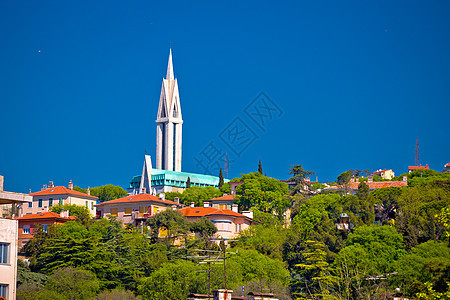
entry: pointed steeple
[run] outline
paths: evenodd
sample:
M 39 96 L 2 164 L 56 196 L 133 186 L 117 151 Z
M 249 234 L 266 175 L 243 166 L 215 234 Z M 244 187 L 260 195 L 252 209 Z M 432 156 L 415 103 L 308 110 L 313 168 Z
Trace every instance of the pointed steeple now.
M 174 78 L 173 66 L 172 59 L 172 52 L 170 48 L 169 57 L 167 71 L 166 79 L 169 80 L 173 80 Z

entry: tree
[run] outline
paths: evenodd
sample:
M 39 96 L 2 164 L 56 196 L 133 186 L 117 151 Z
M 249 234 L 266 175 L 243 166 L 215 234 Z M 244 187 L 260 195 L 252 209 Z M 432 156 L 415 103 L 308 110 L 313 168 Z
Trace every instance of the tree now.
M 127 290 L 116 289 L 111 291 L 107 290 L 104 291 L 92 299 L 95 300 L 139 300 L 142 298 L 139 296 L 135 296 L 132 292 Z
M 185 236 L 189 229 L 189 225 L 187 220 L 181 212 L 177 210 L 167 209 L 155 215 L 155 217 L 149 219 L 148 223 L 152 229 L 154 238 L 158 237 L 160 235 L 161 231 L 165 232 L 165 239 L 167 244 L 173 243 L 177 238 Z
M 263 175 L 263 171 L 261 161 L 261 159 L 259 159 L 259 160 L 258 172 L 262 175 Z
M 236 188 L 237 200 L 237 204 L 239 204 L 242 210 L 247 210 L 253 207 L 265 212 L 275 212 L 279 218 L 283 218 L 283 213 L 290 207 L 291 203 L 290 197 L 288 195 L 288 188 L 287 184 L 276 179 L 267 177 L 262 175 L 258 172 L 245 174 L 237 181 L 243 181 L 243 183 Z
M 344 172 L 340 174 L 337 178 L 337 182 L 342 185 L 345 185 L 349 183 L 351 178 L 351 170 Z
M 189 176 L 187 179 L 186 185 L 186 189 L 187 189 L 191 187 L 191 180 Z
M 310 178 L 308 177 L 316 173 L 312 171 L 307 171 L 303 169 L 302 165 L 292 165 L 289 170 L 290 170 L 289 174 L 293 176 L 287 180 L 296 182 L 296 184 L 292 189 L 291 194 L 293 195 L 300 192 L 305 192 L 309 190 L 310 186 L 306 182 L 306 178 Z
M 81 222 L 83 224 L 87 224 L 88 221 L 92 218 L 89 210 L 85 206 L 81 206 L 73 204 L 63 204 L 62 206 L 58 204 L 59 205 L 52 206 L 50 209 L 51 212 L 58 213 L 58 214 L 63 210 L 68 210 L 69 212 L 69 216 L 77 216 L 77 220 Z
M 215 225 L 211 221 L 204 217 L 201 218 L 195 221 L 189 223 L 189 227 L 190 231 L 197 233 L 204 242 L 205 242 L 205 246 L 208 246 L 210 237 L 216 233 L 217 229 Z
M 368 185 L 363 181 L 364 182 L 360 182 L 358 186 L 358 190 L 356 191 L 356 195 L 357 195 L 359 199 L 363 200 L 367 200 L 367 199 L 369 195 L 370 190 Z
M 67 267 L 55 271 L 48 279 L 45 289 L 52 291 L 64 296 L 65 299 L 76 300 L 81 299 L 89 299 L 96 295 L 100 290 L 100 284 L 94 273 L 87 271 L 69 267 Z
M 223 195 L 223 194 L 220 190 L 215 188 L 216 187 L 209 186 L 205 187 L 193 186 L 192 187 L 185 189 L 185 190 L 182 194 L 180 199 L 181 203 L 185 204 L 186 205 L 190 205 L 191 202 L 194 202 L 195 206 L 203 206 L 204 201 L 207 201 L 213 198 L 219 197 Z
M 220 169 L 219 176 L 219 181 L 218 186 L 220 190 L 224 184 L 224 179 L 222 169 Z

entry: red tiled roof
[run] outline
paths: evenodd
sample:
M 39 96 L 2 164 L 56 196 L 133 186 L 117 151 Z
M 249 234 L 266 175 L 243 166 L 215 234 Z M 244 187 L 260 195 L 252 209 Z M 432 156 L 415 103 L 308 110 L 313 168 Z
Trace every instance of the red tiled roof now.
M 450 163 L 448 163 L 443 167 L 450 167 Z
M 416 166 L 409 166 L 408 169 L 410 170 L 425 169 L 429 169 L 429 167 L 427 163 L 426 166 L 420 166 L 422 165 Z
M 224 215 L 238 217 L 243 218 L 247 218 L 247 217 L 239 213 L 233 212 L 232 210 L 224 209 L 219 209 L 211 207 L 189 207 L 191 206 L 181 209 L 180 211 L 184 216 L 189 217 L 199 217 L 215 215 Z
M 46 219 L 56 219 L 65 220 L 70 221 L 68 220 L 73 220 L 77 217 L 75 216 L 69 216 L 68 218 L 62 217 L 58 214 L 53 212 L 46 212 L 42 213 L 25 215 L 19 218 L 16 219 L 19 220 L 27 220 Z
M 235 196 L 233 195 L 225 195 L 220 197 L 214 198 L 212 198 L 211 201 L 220 200 L 234 200 L 235 198 Z
M 31 196 L 37 196 L 56 195 L 62 195 L 66 194 L 82 196 L 87 197 L 94 199 L 98 199 L 97 197 L 90 195 L 74 190 L 72 190 L 63 186 L 54 186 L 56 187 L 46 189 L 42 191 L 39 191 L 34 193 L 30 193 Z
M 365 182 L 369 187 L 369 189 L 376 189 L 388 187 L 398 187 L 407 186 L 407 182 L 405 181 L 382 181 L 378 182 L 370 182 L 372 183 Z M 351 182 L 353 183 L 349 183 L 349 188 L 355 190 L 359 189 L 358 188 L 359 182 Z M 344 187 L 342 186 L 332 186 L 327 188 L 325 189 L 340 189 Z
M 145 202 L 152 201 L 169 205 L 175 205 L 179 206 L 183 204 L 173 202 L 175 201 L 166 200 L 162 200 L 159 198 L 155 196 L 148 194 L 136 194 L 138 195 L 128 196 L 121 198 L 103 202 L 96 205 L 97 206 L 101 206 L 107 204 L 116 204 L 132 202 Z

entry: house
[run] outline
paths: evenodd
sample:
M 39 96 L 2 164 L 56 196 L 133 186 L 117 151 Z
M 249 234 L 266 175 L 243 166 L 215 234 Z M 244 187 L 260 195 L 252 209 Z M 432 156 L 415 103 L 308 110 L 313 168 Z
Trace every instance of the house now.
M 444 165 L 444 170 L 442 171 L 443 173 L 448 172 L 450 172 L 450 163 L 448 163 Z
M 278 295 L 276 294 L 271 293 L 255 292 L 249 292 L 248 295 L 248 299 L 251 300 L 279 300 Z
M 17 219 L 19 221 L 18 240 L 18 246 L 20 250 L 33 236 L 37 231 L 40 226 L 42 226 L 44 231 L 47 232 L 49 226 L 56 224 L 63 224 L 67 222 L 76 218 L 75 216 L 69 216 L 69 211 L 63 209 L 60 214 L 52 212 L 44 212 L 36 214 L 27 214 Z
M 429 168 L 428 164 L 425 165 L 427 166 L 420 166 L 422 165 L 416 166 L 408 166 L 408 172 L 410 173 L 415 170 L 423 169 L 424 170 L 428 170 Z
M 235 197 L 235 195 L 230 195 L 224 194 L 223 196 L 216 198 L 211 199 L 209 202 L 209 206 L 214 208 L 221 209 L 227 209 L 232 210 L 232 206 L 234 205 Z
M 0 218 L 0 296 L 8 300 L 16 299 L 17 271 L 17 258 L 18 236 L 18 221 L 14 219 L 14 218 L 17 213 L 17 206 L 28 203 L 32 201 L 32 197 L 28 195 L 19 193 L 9 192 L 3 190 L 3 176 L 0 175 L 0 205 L 11 205 L 11 219 Z
M 372 176 L 368 176 L 368 181 L 365 182 L 369 187 L 370 190 L 373 190 L 381 188 L 390 187 L 401 187 L 406 186 L 408 185 L 407 180 L 407 176 L 403 176 L 403 180 L 399 181 L 386 181 L 374 182 Z M 354 178 L 352 178 L 350 182 L 346 186 L 340 185 L 332 186 L 322 189 L 326 191 L 339 190 L 341 190 L 346 188 L 348 189 L 354 193 L 358 190 L 358 186 L 360 183 L 358 177 Z
M 88 188 L 88 193 L 84 193 L 74 190 L 72 181 L 69 182 L 68 187 L 60 186 L 54 186 L 51 180 L 48 185 L 44 185 L 40 192 L 29 193 L 33 197 L 33 201 L 22 207 L 20 215 L 21 216 L 29 214 L 36 214 L 46 212 L 54 205 L 60 205 L 69 204 L 81 206 L 85 206 L 94 218 L 96 215 L 96 210 L 95 205 L 98 199 L 98 198 L 91 195 Z
M 158 197 L 146 193 L 142 194 L 133 195 L 100 203 L 96 205 L 98 212 L 98 218 L 111 216 L 116 218 L 125 225 L 128 224 L 132 224 L 136 227 L 142 221 L 146 220 L 147 218 L 167 209 L 180 208 L 185 206 L 177 202 L 166 200 L 164 194 L 162 194 Z
M 204 217 L 213 222 L 217 229 L 217 231 L 213 238 L 214 242 L 219 242 L 220 239 L 229 240 L 237 237 L 241 230 L 247 229 L 253 222 L 253 211 L 246 211 L 241 214 L 237 212 L 237 205 L 233 205 L 233 210 L 225 209 L 218 209 L 210 206 L 206 201 L 204 207 L 195 207 L 193 202 L 190 206 L 182 209 L 179 211 L 190 221 L 195 221 L 203 217 Z
M 394 176 L 395 178 L 395 173 L 391 170 L 393 169 L 386 169 L 382 170 L 380 169 L 374 172 L 373 171 L 373 175 L 377 175 L 384 179 L 391 180 Z

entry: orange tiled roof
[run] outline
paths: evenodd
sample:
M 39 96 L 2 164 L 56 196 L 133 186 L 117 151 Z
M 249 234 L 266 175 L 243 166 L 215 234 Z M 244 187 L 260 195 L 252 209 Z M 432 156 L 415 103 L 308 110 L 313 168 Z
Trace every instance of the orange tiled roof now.
M 443 167 L 450 167 L 450 163 L 448 163 Z
M 106 204 L 118 204 L 132 202 L 139 202 L 152 201 L 169 205 L 182 205 L 182 204 L 174 202 L 175 201 L 166 200 L 162 200 L 159 198 L 155 196 L 148 194 L 138 194 L 136 195 L 128 196 L 121 198 L 103 202 L 96 205 L 97 206 L 102 206 Z
M 56 187 L 46 189 L 42 191 L 39 191 L 34 193 L 30 193 L 31 196 L 37 196 L 56 195 L 62 195 L 66 194 L 82 196 L 87 197 L 94 199 L 98 199 L 97 197 L 90 195 L 74 190 L 72 190 L 63 186 L 54 186 Z
M 372 183 L 365 182 L 369 187 L 369 189 L 376 189 L 388 187 L 398 187 L 407 186 L 407 182 L 405 181 L 382 181 L 378 182 L 370 182 Z M 349 183 L 349 188 L 355 190 L 359 189 L 358 188 L 359 182 L 351 182 L 353 183 Z M 326 188 L 327 189 L 339 189 L 344 188 L 341 186 L 333 186 Z
M 19 218 L 16 219 L 19 220 L 27 220 L 46 219 L 53 219 L 68 220 L 66 221 L 72 220 L 76 218 L 75 216 L 69 216 L 68 218 L 62 217 L 58 214 L 53 212 L 48 212 L 50 211 L 42 213 L 25 215 Z
M 248 218 L 242 214 L 234 212 L 234 211 L 226 209 L 219 209 L 211 207 L 189 207 L 191 206 L 181 209 L 180 211 L 184 216 L 189 217 L 201 217 L 213 215 L 224 215 L 237 217 L 244 218 Z
M 235 196 L 233 195 L 225 195 L 220 197 L 214 198 L 212 198 L 211 201 L 218 200 L 234 200 L 235 198 Z
M 425 169 L 429 169 L 429 167 L 427 163 L 426 166 L 420 166 L 422 165 L 416 166 L 409 166 L 408 169 L 410 170 Z

